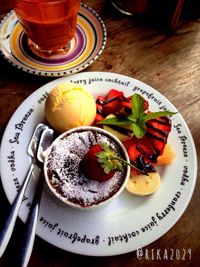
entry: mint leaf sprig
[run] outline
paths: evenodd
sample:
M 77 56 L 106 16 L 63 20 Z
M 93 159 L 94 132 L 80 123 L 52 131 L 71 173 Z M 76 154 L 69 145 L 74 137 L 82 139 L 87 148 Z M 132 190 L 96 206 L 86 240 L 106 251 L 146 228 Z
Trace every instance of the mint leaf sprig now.
M 162 111 L 149 113 L 145 113 L 144 106 L 144 99 L 139 94 L 136 94 L 132 95 L 132 113 L 126 117 L 122 117 L 118 116 L 111 118 L 106 119 L 99 122 L 97 123 L 100 124 L 114 125 L 116 126 L 131 130 L 137 138 L 141 138 L 145 135 L 146 131 L 146 122 L 149 120 L 164 116 L 171 116 L 175 114 L 176 114 L 176 112 L 166 111 Z

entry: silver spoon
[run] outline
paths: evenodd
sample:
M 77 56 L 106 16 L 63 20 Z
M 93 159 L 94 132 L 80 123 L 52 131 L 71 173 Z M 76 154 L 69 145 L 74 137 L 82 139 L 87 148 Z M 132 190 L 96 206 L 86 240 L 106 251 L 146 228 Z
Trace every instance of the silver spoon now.
M 18 258 L 15 261 L 15 266 L 22 267 L 23 267 L 27 266 L 31 255 L 34 243 L 37 223 L 38 216 L 39 212 L 39 208 L 42 191 L 44 182 L 43 171 L 43 162 L 45 157 L 45 153 L 48 148 L 52 142 L 53 140 L 53 136 L 54 132 L 53 130 L 48 128 L 43 131 L 39 142 L 37 153 L 37 163 L 40 170 L 40 175 L 36 190 L 36 192 L 34 198 L 28 217 L 27 222 L 26 222 L 24 231 L 21 237 L 22 246 L 20 248 L 21 252 L 18 254 Z
M 22 201 L 25 191 L 31 176 L 33 170 L 35 165 L 35 161 L 38 143 L 40 137 L 42 132 L 47 126 L 44 124 L 40 123 L 36 127 L 29 143 L 29 145 L 27 151 L 29 155 L 31 158 L 31 162 L 30 166 L 23 183 L 18 194 L 17 195 L 9 210 L 6 218 L 0 230 L 0 257 L 2 256 L 7 246 L 13 232 L 13 231 L 17 217 Z

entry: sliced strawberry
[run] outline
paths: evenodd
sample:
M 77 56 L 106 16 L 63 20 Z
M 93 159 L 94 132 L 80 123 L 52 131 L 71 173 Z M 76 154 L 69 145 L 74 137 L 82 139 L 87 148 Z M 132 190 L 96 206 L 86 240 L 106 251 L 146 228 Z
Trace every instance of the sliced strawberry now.
M 137 163 L 139 158 L 141 155 L 141 154 L 137 149 L 137 139 L 134 137 L 128 140 L 123 143 L 126 149 L 131 163 L 137 167 L 138 169 L 138 167 Z M 132 168 L 131 167 L 131 172 L 132 170 L 133 174 L 139 174 L 139 173 L 136 169 Z
M 123 101 L 122 102 L 122 106 L 126 109 L 131 111 L 132 109 L 132 96 L 128 96 L 130 97 L 124 97 Z
M 159 129 L 153 127 L 149 124 L 146 124 L 147 127 L 146 130 L 149 135 L 157 137 L 165 140 L 168 136 L 168 133 Z
M 138 169 L 143 172 L 147 173 L 151 171 L 155 171 L 155 170 L 152 164 L 153 160 L 151 159 L 154 157 L 154 153 L 152 157 L 150 153 L 148 156 L 146 151 L 148 151 L 149 154 L 150 152 L 149 147 L 149 143 L 145 143 L 147 144 L 145 146 L 144 140 L 147 142 L 144 138 L 143 142 L 139 139 L 135 137 L 134 137 L 128 140 L 123 143 L 125 147 L 127 150 L 130 160 L 131 163 Z M 138 171 L 133 168 L 130 170 L 135 174 L 140 174 Z
M 129 157 L 132 162 L 136 162 L 137 158 L 141 155 L 140 150 L 139 152 L 137 148 L 138 144 L 138 140 L 135 136 L 131 138 L 132 139 L 127 140 L 124 142 L 123 143 L 125 147 L 127 150 Z
M 124 93 L 121 91 L 114 89 L 110 89 L 105 98 L 106 101 L 108 101 L 112 99 L 117 97 L 120 98 L 124 97 Z
M 171 130 L 171 119 L 168 117 L 161 117 L 147 121 L 146 125 L 149 127 L 156 129 L 158 132 L 159 130 L 164 133 L 169 134 L 169 133 Z
M 132 96 L 128 97 L 124 97 L 122 101 L 122 106 L 120 110 L 119 109 L 118 114 L 125 117 L 131 114 L 132 112 Z
M 119 114 L 123 116 L 127 116 L 131 114 L 132 110 L 132 96 L 126 97 L 124 97 L 124 93 L 121 91 L 115 89 L 111 89 L 107 94 L 105 98 L 102 96 L 98 96 L 97 100 L 96 101 L 97 113 L 101 113 L 100 114 L 104 113 L 105 115 L 114 114 Z M 147 110 L 149 106 L 148 101 L 144 99 L 144 110 Z
M 163 154 L 164 148 L 166 144 L 166 143 L 167 142 L 162 139 L 155 136 L 151 136 L 149 134 L 149 136 L 147 135 L 149 139 L 149 140 L 156 151 L 158 155 L 158 156 Z
M 115 170 L 111 170 L 107 175 L 104 171 L 104 170 L 100 164 L 97 160 L 97 158 L 96 154 L 101 151 L 102 151 L 102 149 L 100 145 L 96 144 L 91 147 L 82 160 L 80 164 L 81 164 L 81 168 L 84 174 L 87 178 L 92 180 L 96 180 L 100 182 L 106 181 L 110 179 L 115 173 Z
M 103 111 L 103 107 L 105 102 L 105 98 L 102 96 L 98 96 L 96 100 L 96 105 L 97 113 L 102 113 Z
M 108 93 L 105 98 L 105 105 L 104 103 L 103 109 L 104 113 L 109 114 L 114 114 L 118 112 L 122 107 L 122 100 L 124 96 L 123 92 L 115 89 L 111 89 Z
M 171 122 L 170 118 L 166 117 L 158 117 L 160 118 L 150 120 L 146 122 L 147 128 L 147 130 L 146 135 L 150 142 L 154 148 L 155 151 L 157 151 L 158 155 L 162 155 L 164 150 L 165 145 L 166 145 L 169 133 L 171 130 Z
M 135 165 L 140 171 L 146 172 L 155 171 L 153 164 L 157 162 L 157 157 L 163 154 L 164 148 L 167 142 L 168 136 L 171 129 L 171 122 L 170 118 L 166 117 L 159 117 L 161 118 L 154 119 L 147 121 L 146 126 L 147 124 L 147 130 L 145 136 L 142 138 L 138 139 L 134 137 L 129 140 L 127 140 L 124 144 L 127 150 L 131 163 Z M 131 170 L 135 173 L 138 172 L 135 170 Z
M 147 137 L 146 134 L 143 138 L 139 139 L 138 140 L 138 149 L 144 156 L 148 158 L 150 162 L 155 163 L 157 162 L 158 153 L 157 152 L 152 145 L 150 141 Z
M 98 96 L 96 100 L 96 114 L 95 118 L 94 123 L 96 123 L 100 121 L 105 119 L 106 115 L 107 114 L 104 114 L 103 110 L 103 106 L 105 102 L 105 98 L 102 96 Z
M 144 100 L 144 111 L 148 110 L 149 106 L 149 102 L 145 99 Z
M 105 102 L 105 97 L 102 96 L 98 96 L 96 100 L 96 107 L 100 109 L 103 109 L 103 106 Z

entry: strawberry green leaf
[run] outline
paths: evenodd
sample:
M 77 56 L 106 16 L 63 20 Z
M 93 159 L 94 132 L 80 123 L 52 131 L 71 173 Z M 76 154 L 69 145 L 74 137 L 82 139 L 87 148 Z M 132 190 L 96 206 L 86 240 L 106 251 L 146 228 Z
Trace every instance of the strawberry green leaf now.
M 119 171 L 123 171 L 124 167 L 124 164 L 118 159 L 113 159 L 114 163 L 115 169 Z
M 140 170 L 134 165 L 128 162 L 122 158 L 118 157 L 115 152 L 109 145 L 105 143 L 101 143 L 100 145 L 102 149 L 103 150 L 99 152 L 95 155 L 97 156 L 97 160 L 101 165 L 105 173 L 107 174 L 112 170 L 122 171 L 125 165 L 128 165 L 137 170 L 145 175 L 147 175 Z
M 100 145 L 103 150 L 106 151 L 110 151 L 111 150 L 108 144 L 106 143 L 101 143 Z M 100 151 L 100 153 L 101 153 L 101 152 Z
M 101 143 L 100 145 L 102 149 L 102 151 L 101 151 L 96 154 L 97 158 L 97 160 L 101 165 L 104 170 L 104 171 L 107 175 L 111 170 L 122 170 L 123 166 L 121 162 L 118 160 L 116 160 L 116 156 L 115 151 L 111 148 L 110 148 L 108 144 L 104 143 Z
M 107 164 L 104 164 L 104 171 L 107 175 L 113 168 L 113 167 L 112 163 L 107 162 Z

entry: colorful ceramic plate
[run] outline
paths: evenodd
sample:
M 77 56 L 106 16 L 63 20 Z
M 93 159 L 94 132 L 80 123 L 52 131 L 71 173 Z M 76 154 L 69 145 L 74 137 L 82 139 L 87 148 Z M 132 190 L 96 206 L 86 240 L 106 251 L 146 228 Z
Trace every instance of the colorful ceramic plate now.
M 151 196 L 141 197 L 133 195 L 124 190 L 119 197 L 100 209 L 86 212 L 68 207 L 52 195 L 46 186 L 43 192 L 37 229 L 37 234 L 43 239 L 56 246 L 65 250 L 80 254 L 98 256 L 116 255 L 133 251 L 156 240 L 167 232 L 179 219 L 185 210 L 191 198 L 195 185 L 197 170 L 197 162 L 196 151 L 190 131 L 181 115 L 178 113 L 172 117 L 172 128 L 168 141 L 175 151 L 176 157 L 173 163 L 164 167 L 160 167 L 161 185 L 157 192 Z M 33 131 L 37 124 L 44 121 L 44 105 L 48 92 L 60 82 L 71 81 L 82 85 L 90 91 L 95 98 L 99 95 L 104 95 L 112 88 L 122 90 L 126 96 L 138 93 L 149 99 L 150 111 L 166 110 L 177 111 L 175 107 L 162 95 L 151 87 L 137 80 L 122 75 L 100 72 L 86 72 L 58 79 L 51 82 L 40 88 L 28 97 L 18 108 L 8 123 L 2 141 L 0 160 L 2 183 L 6 194 L 10 202 L 13 201 L 22 182 L 30 162 L 26 150 Z M 20 210 L 20 218 L 25 222 L 35 186 L 34 178 L 30 183 Z
M 76 32 L 75 36 L 72 40 L 70 49 L 67 54 L 52 59 L 41 57 L 33 53 L 27 44 L 27 38 L 13 10 L 4 18 L 0 25 L 0 50 L 5 59 L 17 68 L 29 73 L 45 76 L 63 76 L 78 72 L 84 69 L 93 63 L 100 55 L 105 47 L 106 41 L 106 29 L 103 22 L 97 13 L 92 9 L 84 4 L 81 4 L 78 16 Z

